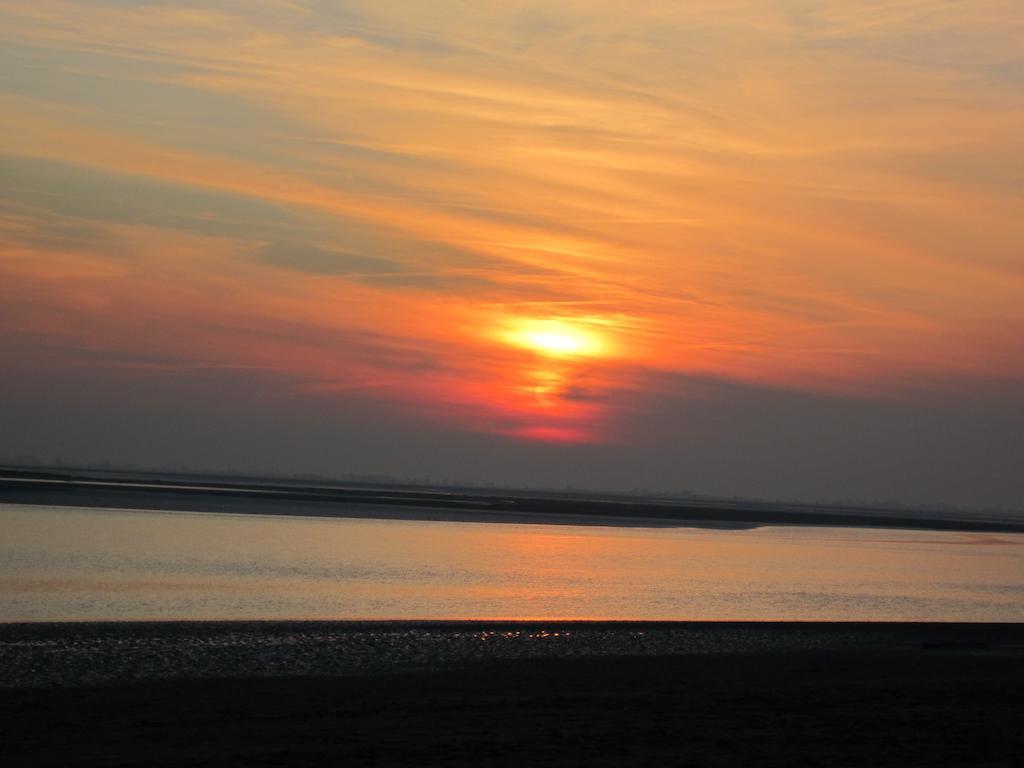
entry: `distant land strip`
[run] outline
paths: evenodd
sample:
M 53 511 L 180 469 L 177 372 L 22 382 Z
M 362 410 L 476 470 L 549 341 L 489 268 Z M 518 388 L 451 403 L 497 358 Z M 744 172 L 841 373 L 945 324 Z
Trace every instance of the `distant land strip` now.
M 357 484 L 299 482 L 133 472 L 120 475 L 114 472 L 0 468 L 0 503 L 146 510 L 415 520 L 649 527 L 751 528 L 772 525 L 831 526 L 992 533 L 1024 533 L 1024 520 L 1008 515 L 973 516 L 964 512 L 888 510 L 823 505 L 722 500 L 645 498 L 577 493 L 451 490 Z

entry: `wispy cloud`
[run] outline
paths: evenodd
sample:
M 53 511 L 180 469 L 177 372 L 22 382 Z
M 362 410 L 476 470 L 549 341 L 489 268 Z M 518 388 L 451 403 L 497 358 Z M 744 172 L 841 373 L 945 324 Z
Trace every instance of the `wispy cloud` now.
M 10 210 L 3 220 L 0 265 L 8 328 L 66 345 L 222 360 L 234 365 L 283 365 L 316 387 L 356 380 L 389 383 L 389 395 L 515 412 L 533 360 L 496 342 L 495 327 L 519 317 L 602 318 L 616 353 L 578 384 L 565 370 L 564 402 L 598 404 L 612 383 L 643 391 L 642 370 L 763 382 L 799 389 L 874 392 L 925 382 L 1024 375 L 1024 282 L 1020 136 L 1024 134 L 1024 81 L 1018 76 L 1024 21 L 1016 1 L 868 3 L 731 0 L 629 4 L 604 0 L 551 3 L 97 2 L 8 2 L 0 12 L 5 61 L 0 189 Z M 367 332 L 446 365 L 422 365 L 413 383 L 401 358 L 356 353 Z M 241 341 L 241 328 L 263 329 L 288 318 L 291 340 Z M 331 351 L 309 340 L 327 332 Z

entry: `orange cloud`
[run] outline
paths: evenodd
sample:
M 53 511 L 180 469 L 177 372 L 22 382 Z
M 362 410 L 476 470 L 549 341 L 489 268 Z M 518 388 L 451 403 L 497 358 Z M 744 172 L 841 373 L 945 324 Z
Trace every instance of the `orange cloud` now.
M 112 252 L 66 238 L 56 245 L 31 241 L 31 211 L 57 205 L 62 191 L 6 190 L 19 207 L 0 231 L 5 296 L 21 296 L 11 327 L 65 345 L 160 352 L 186 361 L 286 369 L 307 391 L 373 390 L 424 410 L 435 408 L 482 429 L 549 439 L 597 438 L 618 389 L 644 389 L 644 372 L 705 374 L 815 391 L 894 392 L 947 380 L 1022 374 L 1019 340 L 1024 329 L 1019 139 L 1024 126 L 1015 3 L 992 0 L 983 10 L 939 1 L 908 6 L 734 2 L 651 3 L 637 9 L 597 0 L 548 5 L 515 1 L 499 8 L 388 2 L 347 14 L 322 14 L 302 3 L 95 4 L 86 15 L 75 2 L 9 3 L 0 13 L 4 38 L 23 53 L 0 100 L 4 153 L 66 164 L 122 185 L 169 184 L 183 197 L 256 201 L 290 217 L 287 230 L 263 231 L 251 217 L 226 228 L 234 209 L 194 214 L 218 233 L 176 223 L 173 210 L 140 222 L 115 205 L 56 215 L 79 224 L 96 220 Z M 321 272 L 254 258 L 285 242 L 300 242 Z M 552 325 L 601 328 L 601 342 L 550 329 Z M 943 41 L 941 57 L 914 43 L 925 38 Z M 509 346 L 509 329 L 532 325 L 519 341 Z M 336 245 L 342 237 L 362 244 L 359 254 Z M 328 268 L 346 257 L 364 270 Z

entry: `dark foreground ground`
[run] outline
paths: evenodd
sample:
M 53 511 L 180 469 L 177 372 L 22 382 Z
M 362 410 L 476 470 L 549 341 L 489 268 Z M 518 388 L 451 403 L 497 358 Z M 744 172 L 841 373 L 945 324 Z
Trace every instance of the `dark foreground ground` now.
M 362 625 L 0 625 L 0 660 L 8 688 L 0 691 L 0 761 L 7 766 L 574 765 L 731 765 L 1011 766 L 1024 754 L 1024 625 L 587 625 L 540 624 Z M 344 658 L 359 651 L 390 660 L 370 674 L 344 674 Z M 62 654 L 93 668 L 55 677 Z M 98 674 L 105 684 L 82 684 Z

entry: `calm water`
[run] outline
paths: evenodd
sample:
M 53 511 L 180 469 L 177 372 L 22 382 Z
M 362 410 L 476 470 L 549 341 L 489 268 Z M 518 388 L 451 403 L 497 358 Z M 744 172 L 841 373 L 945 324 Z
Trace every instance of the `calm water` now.
M 0 621 L 104 619 L 315 619 L 387 618 L 772 619 L 1024 621 L 1024 536 L 798 527 L 773 527 L 742 531 L 553 526 L 173 513 L 0 505 Z

